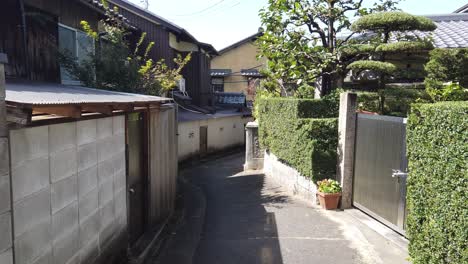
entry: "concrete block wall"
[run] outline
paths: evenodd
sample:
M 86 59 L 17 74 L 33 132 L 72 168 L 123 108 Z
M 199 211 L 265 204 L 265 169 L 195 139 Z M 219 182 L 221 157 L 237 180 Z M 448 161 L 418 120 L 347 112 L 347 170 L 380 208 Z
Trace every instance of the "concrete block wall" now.
M 11 210 L 10 189 L 9 157 L 8 152 L 9 147 L 7 138 L 0 138 L 0 157 L 2 157 L 0 161 L 0 234 L 2 234 L 2 238 L 0 240 L 0 264 L 9 264 L 13 263 L 12 238 Z
M 264 158 L 264 166 L 263 170 L 265 175 L 277 183 L 281 185 L 289 192 L 294 195 L 311 202 L 312 204 L 316 204 L 317 202 L 316 196 L 317 192 L 317 187 L 310 178 L 303 176 L 295 169 L 281 162 L 274 154 L 265 151 Z
M 14 256 L 15 264 L 29 264 L 50 263 L 57 264 L 80 263 L 92 263 L 107 252 L 126 231 L 127 207 L 125 161 L 125 116 L 107 118 L 28 128 L 10 131 L 11 182 L 12 202 L 7 202 L 10 196 L 5 194 L 10 188 L 9 177 L 0 176 L 0 229 L 2 233 L 14 226 L 12 241 L 5 240 L 0 242 L 0 264 L 11 263 L 10 257 Z M 11 206 L 13 217 L 7 217 Z

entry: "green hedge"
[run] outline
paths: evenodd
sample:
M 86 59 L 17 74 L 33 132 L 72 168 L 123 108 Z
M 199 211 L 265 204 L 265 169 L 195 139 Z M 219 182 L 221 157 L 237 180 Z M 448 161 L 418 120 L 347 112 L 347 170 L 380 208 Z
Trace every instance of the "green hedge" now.
M 315 181 L 321 179 L 333 177 L 336 171 L 337 127 L 337 119 L 338 109 L 334 101 L 322 100 L 310 100 L 275 98 L 268 99 L 260 99 L 256 101 L 256 109 L 258 110 L 259 132 L 261 144 L 274 154 L 283 162 L 295 168 L 303 175 L 311 178 Z
M 414 264 L 429 264 L 468 263 L 468 169 L 468 102 L 446 102 L 444 103 L 414 105 L 408 121 L 407 138 L 408 146 L 409 172 L 407 192 L 408 207 L 407 232 L 410 242 L 409 251 Z

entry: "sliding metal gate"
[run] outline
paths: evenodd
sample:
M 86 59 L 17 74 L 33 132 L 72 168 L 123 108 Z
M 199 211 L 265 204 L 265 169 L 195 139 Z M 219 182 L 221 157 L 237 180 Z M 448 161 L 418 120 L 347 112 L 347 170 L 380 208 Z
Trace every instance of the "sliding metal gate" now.
M 407 164 L 405 139 L 406 141 L 406 119 L 395 117 L 364 114 L 358 114 L 357 121 L 355 163 L 353 195 L 353 205 L 400 233 L 404 235 L 404 230 L 406 211 L 406 176 Z

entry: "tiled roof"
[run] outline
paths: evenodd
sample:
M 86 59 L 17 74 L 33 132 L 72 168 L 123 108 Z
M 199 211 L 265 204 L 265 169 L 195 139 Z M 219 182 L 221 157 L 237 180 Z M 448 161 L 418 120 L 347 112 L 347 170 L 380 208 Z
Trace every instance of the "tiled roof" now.
M 214 77 L 224 77 L 229 76 L 232 72 L 232 70 L 230 69 L 211 69 L 211 76 Z
M 241 72 L 242 77 L 243 76 L 252 77 L 262 77 L 263 75 L 256 69 L 245 69 L 241 70 Z
M 450 14 L 446 15 L 426 16 L 432 20 L 437 24 L 437 29 L 432 33 L 419 32 L 417 35 L 420 36 L 428 36 L 428 34 L 432 34 L 432 36 L 434 43 L 437 48 L 461 48 L 468 47 L 468 14 Z

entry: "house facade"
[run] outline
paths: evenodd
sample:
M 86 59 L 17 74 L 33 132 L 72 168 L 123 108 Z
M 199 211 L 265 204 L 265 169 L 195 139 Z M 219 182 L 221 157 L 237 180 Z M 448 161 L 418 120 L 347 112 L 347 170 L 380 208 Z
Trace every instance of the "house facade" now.
M 255 40 L 263 34 L 259 32 L 227 47 L 219 51 L 219 56 L 212 59 L 211 66 L 211 86 L 214 92 L 243 93 L 247 96 L 247 101 L 253 101 L 255 94 L 255 90 L 262 76 L 260 70 L 265 67 L 266 59 L 257 59 L 258 52 L 258 48 L 255 44 Z
M 110 6 L 118 6 L 120 14 L 129 19 L 140 31 L 147 33 L 147 43 L 153 41 L 155 45 L 149 56 L 156 61 L 164 59 L 168 66 L 173 66 L 173 60 L 178 54 L 185 56 L 191 52 L 192 59 L 183 70 L 182 74 L 184 78 L 185 88 L 183 88 L 191 98 L 193 103 L 198 106 L 209 106 L 213 104 L 213 94 L 210 88 L 210 74 L 209 70 L 211 59 L 217 55 L 217 51 L 209 44 L 200 42 L 188 32 L 184 29 L 165 19 L 147 10 L 144 10 L 136 5 L 125 0 L 109 0 Z

